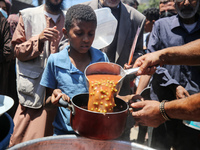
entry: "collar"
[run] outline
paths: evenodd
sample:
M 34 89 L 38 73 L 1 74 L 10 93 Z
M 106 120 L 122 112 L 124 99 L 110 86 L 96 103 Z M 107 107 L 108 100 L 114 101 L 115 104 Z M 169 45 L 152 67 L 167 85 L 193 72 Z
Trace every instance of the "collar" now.
M 55 60 L 55 65 L 58 67 L 60 67 L 64 69 L 71 70 L 73 72 L 77 72 L 78 69 L 74 67 L 71 66 L 73 66 L 70 60 L 68 53 L 69 46 L 70 45 L 66 46 L 63 50 L 58 53 L 55 54 L 57 54 Z M 97 62 L 101 60 L 103 56 L 103 53 L 99 50 L 92 47 L 89 50 L 91 56 L 91 60 L 90 64 Z
M 172 30 L 178 27 L 180 27 L 185 28 L 182 22 L 180 22 L 179 17 L 179 15 L 175 15 L 170 18 L 172 18 L 171 29 Z M 193 31 L 193 32 L 199 30 L 200 28 L 200 18 L 198 15 L 198 18 L 196 26 Z
M 171 30 L 177 27 L 180 27 L 181 26 L 178 15 L 175 15 L 169 18 L 173 18 L 172 19 L 171 23 L 172 21 L 171 26 Z

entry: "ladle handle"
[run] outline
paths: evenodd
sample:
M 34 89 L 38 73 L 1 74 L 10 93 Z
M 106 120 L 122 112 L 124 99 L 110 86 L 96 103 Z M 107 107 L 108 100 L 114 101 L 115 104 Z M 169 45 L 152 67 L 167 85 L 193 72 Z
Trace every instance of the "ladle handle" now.
M 58 103 L 62 106 L 64 107 L 68 107 L 69 105 L 69 103 L 67 101 L 63 100 L 62 96 L 61 98 L 60 98 Z
M 136 74 L 139 69 L 139 67 L 135 68 L 133 68 L 125 70 L 126 74 L 127 75 Z

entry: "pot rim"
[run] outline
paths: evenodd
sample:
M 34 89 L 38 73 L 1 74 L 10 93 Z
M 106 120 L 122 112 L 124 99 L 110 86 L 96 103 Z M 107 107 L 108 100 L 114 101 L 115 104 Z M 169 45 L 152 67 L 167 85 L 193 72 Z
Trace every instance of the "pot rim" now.
M 99 112 L 91 111 L 87 109 L 85 109 L 76 105 L 73 101 L 73 100 L 75 96 L 84 95 L 89 95 L 89 93 L 81 93 L 83 94 L 78 94 L 74 96 L 71 100 L 71 102 L 73 106 L 78 108 L 82 110 L 90 113 L 107 115 L 118 114 L 126 112 L 129 108 L 129 105 L 124 101 L 122 99 L 115 97 L 118 99 L 124 102 L 125 103 L 126 103 L 127 107 L 125 110 L 115 112 L 111 112 L 103 113 Z

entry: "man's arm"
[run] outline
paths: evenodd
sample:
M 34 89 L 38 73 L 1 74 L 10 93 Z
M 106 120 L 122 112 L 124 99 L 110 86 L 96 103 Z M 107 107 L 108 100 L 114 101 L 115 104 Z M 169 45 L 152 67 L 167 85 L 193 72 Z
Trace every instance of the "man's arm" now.
M 1 22 L 1 31 L 2 29 L 1 33 L 2 31 L 1 35 L 2 37 L 0 39 L 3 41 L 0 41 L 2 44 L 1 43 L 2 47 L 1 47 L 2 49 L 1 50 L 3 53 L 4 54 L 0 57 L 0 59 L 1 57 L 0 62 L 7 61 L 11 60 L 13 57 L 14 56 L 11 48 L 11 41 L 10 28 L 8 23 L 4 17 L 2 16 L 0 16 Z
M 196 121 L 200 121 L 200 93 L 198 93 L 183 99 L 170 101 L 171 102 L 165 102 L 164 108 L 166 113 L 169 118 L 174 119 L 189 120 Z M 141 109 L 141 110 L 133 112 L 132 115 L 136 121 L 138 123 L 142 125 L 147 126 L 158 127 L 158 126 L 166 121 L 161 114 L 160 109 L 160 102 L 152 100 L 153 101 L 148 100 L 146 101 L 145 101 L 134 103 L 131 104 L 131 107 L 135 109 Z
M 192 95 L 186 98 L 178 100 L 167 102 L 165 104 L 165 110 L 167 115 L 171 118 L 176 119 L 187 120 L 200 121 L 200 93 L 198 93 L 193 95 Z
M 163 64 L 179 65 L 183 64 L 184 65 L 199 65 L 200 63 L 199 58 L 200 60 L 200 39 L 193 41 L 187 44 L 180 46 L 168 48 L 164 49 L 159 55 L 161 56 L 159 56 L 162 63 Z
M 13 35 L 12 42 L 13 48 L 14 46 L 14 51 L 15 55 L 19 60 L 24 61 L 30 60 L 35 58 L 41 54 L 41 53 L 38 48 L 38 37 L 39 36 L 35 37 L 30 38 L 32 39 L 26 40 L 26 36 L 24 26 L 23 20 L 21 16 L 20 16 L 18 24 L 15 31 Z
M 59 34 L 60 32 L 58 31 L 56 26 L 55 26 L 52 28 L 46 28 L 39 34 L 35 36 L 34 36 L 27 40 L 24 28 L 23 20 L 21 16 L 20 15 L 19 22 L 13 36 L 12 43 L 14 46 L 14 51 L 17 58 L 21 61 L 25 61 L 33 59 L 37 57 L 42 53 L 45 41 L 55 41 L 59 39 Z
M 200 39 L 196 40 L 187 44 L 180 46 L 166 48 L 162 50 L 157 51 L 152 53 L 146 54 L 138 58 L 134 64 L 133 68 L 137 67 L 141 67 L 140 68 L 138 72 L 138 75 L 148 74 L 152 74 L 155 72 L 156 68 L 156 66 L 162 66 L 163 64 L 178 65 L 199 65 L 200 63 L 199 58 L 200 60 Z

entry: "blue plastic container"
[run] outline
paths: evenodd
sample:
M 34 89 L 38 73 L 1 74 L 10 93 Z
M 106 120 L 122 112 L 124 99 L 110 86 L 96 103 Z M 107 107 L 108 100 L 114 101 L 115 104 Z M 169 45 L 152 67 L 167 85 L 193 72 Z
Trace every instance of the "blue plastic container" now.
M 5 113 L 4 114 L 0 116 L 0 150 L 4 150 L 8 147 L 11 135 L 13 132 L 14 124 L 12 119 L 9 114 Z

